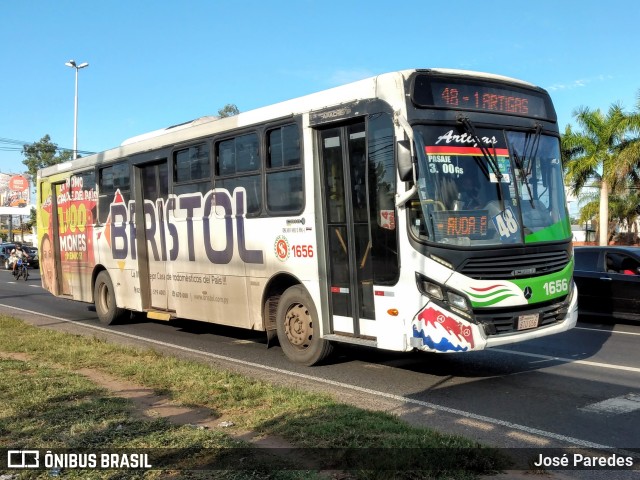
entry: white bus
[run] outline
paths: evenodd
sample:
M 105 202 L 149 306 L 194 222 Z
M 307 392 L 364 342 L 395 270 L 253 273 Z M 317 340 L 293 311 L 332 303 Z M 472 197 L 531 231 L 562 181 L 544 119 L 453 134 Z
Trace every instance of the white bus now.
M 569 330 L 577 320 L 570 224 L 564 194 L 557 117 L 547 92 L 526 82 L 495 75 L 455 70 L 431 69 L 393 72 L 226 118 L 207 117 L 134 138 L 111 150 L 40 170 L 38 177 L 38 226 L 43 286 L 57 296 L 95 304 L 100 321 L 107 324 L 128 319 L 132 310 L 158 320 L 183 318 L 264 331 L 270 339 L 276 335 L 286 356 L 308 366 L 324 360 L 334 343 L 345 342 L 397 351 L 465 352 L 517 342 Z

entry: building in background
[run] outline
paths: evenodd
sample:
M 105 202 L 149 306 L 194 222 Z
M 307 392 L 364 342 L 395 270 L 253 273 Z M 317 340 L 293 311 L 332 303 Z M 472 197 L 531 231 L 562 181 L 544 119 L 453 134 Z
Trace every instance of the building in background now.
M 25 231 L 24 226 L 25 217 L 29 217 L 33 206 L 31 200 L 31 182 L 28 175 L 7 173 L 0 173 L 0 216 L 2 228 L 0 235 L 4 241 L 9 241 L 17 239 L 27 242 L 32 233 L 29 229 Z

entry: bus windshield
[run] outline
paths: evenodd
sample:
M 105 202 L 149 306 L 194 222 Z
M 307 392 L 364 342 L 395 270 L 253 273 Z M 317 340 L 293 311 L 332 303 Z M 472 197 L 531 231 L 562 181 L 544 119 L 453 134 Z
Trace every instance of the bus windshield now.
M 458 129 L 449 127 L 415 126 L 415 134 L 418 156 L 417 188 L 419 197 L 410 204 L 412 233 L 421 240 L 441 244 L 464 246 L 484 246 L 565 240 L 571 236 L 564 192 L 559 141 L 557 137 L 541 134 L 540 130 L 523 132 L 492 129 Z

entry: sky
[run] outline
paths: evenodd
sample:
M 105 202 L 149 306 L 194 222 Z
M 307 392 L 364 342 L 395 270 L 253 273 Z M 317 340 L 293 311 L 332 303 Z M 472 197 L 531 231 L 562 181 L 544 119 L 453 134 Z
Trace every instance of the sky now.
M 555 104 L 561 129 L 574 122 L 573 113 L 577 107 L 608 109 L 615 101 L 631 112 L 640 99 L 640 6 L 636 0 L 540 0 L 536 1 L 494 0 L 473 1 L 395 0 L 179 0 L 0 0 L 0 173 L 24 173 L 21 143 L 34 143 L 47 134 L 59 147 L 73 149 L 75 72 L 65 61 L 88 62 L 89 66 L 79 71 L 78 118 L 78 151 L 100 152 L 120 145 L 127 138 L 208 115 L 214 115 L 229 102 L 245 111 L 382 73 L 403 69 L 442 67 L 490 72 L 522 79 L 548 89 Z

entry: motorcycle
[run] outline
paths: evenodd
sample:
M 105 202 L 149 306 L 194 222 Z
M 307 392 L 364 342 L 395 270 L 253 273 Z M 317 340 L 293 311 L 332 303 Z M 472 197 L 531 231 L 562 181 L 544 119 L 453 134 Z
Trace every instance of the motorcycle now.
M 16 280 L 19 280 L 22 276 L 24 279 L 26 282 L 29 276 L 28 269 L 28 265 L 29 265 L 27 260 L 19 259 L 17 261 L 17 265 L 13 273 Z

